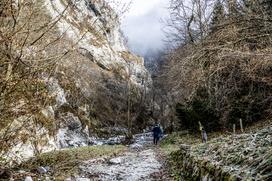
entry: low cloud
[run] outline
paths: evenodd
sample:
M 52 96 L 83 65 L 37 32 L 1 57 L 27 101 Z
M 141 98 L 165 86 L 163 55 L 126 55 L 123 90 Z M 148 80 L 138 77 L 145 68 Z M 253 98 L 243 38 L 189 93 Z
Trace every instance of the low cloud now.
M 145 4 L 144 2 L 134 2 L 131 13 L 124 19 L 122 24 L 122 28 L 129 41 L 128 43 L 131 50 L 140 55 L 144 56 L 147 52 L 147 51 L 159 49 L 163 48 L 164 42 L 164 37 L 163 28 L 164 24 L 162 23 L 162 19 L 167 18 L 168 14 L 167 9 L 167 4 L 168 4 L 166 0 L 153 0 L 153 6 L 150 7 L 150 2 L 144 13 L 143 11 Z M 141 9 L 141 13 L 137 14 L 137 9 Z

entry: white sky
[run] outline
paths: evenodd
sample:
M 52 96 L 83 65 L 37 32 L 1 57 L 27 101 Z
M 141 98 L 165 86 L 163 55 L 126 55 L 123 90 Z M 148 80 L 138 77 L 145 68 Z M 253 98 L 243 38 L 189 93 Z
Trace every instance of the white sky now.
M 134 52 L 139 54 L 144 55 L 146 51 L 148 51 L 151 49 L 157 49 L 162 48 L 163 44 L 164 35 L 162 29 L 164 25 L 161 21 L 161 19 L 167 18 L 168 14 L 167 12 L 168 0 L 133 0 L 130 10 L 125 16 L 122 22 L 122 28 L 125 34 L 129 40 L 129 45 Z M 122 2 L 128 2 L 131 0 L 122 0 Z

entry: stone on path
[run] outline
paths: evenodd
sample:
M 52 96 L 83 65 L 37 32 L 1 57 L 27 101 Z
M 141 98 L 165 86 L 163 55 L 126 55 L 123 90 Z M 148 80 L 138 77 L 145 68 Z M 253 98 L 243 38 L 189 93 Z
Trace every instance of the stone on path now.
M 31 176 L 27 176 L 24 181 L 33 181 L 33 180 Z
M 49 168 L 47 167 L 48 168 L 43 167 L 39 167 L 37 170 L 39 174 L 46 174 L 48 172 Z
M 143 148 L 143 145 L 136 143 L 133 144 L 129 146 L 131 147 L 129 148 L 134 149 L 139 149 Z
M 118 158 L 113 158 L 109 160 L 109 163 L 112 164 L 121 164 L 122 162 L 122 158 L 120 157 L 116 157 Z

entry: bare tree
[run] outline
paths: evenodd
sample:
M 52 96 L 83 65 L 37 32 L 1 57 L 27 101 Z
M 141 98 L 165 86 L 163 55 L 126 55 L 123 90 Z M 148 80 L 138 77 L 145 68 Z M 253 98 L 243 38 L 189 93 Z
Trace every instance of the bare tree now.
M 211 25 L 215 10 L 214 12 L 212 8 L 208 16 L 204 16 L 203 11 L 200 11 L 203 6 L 199 1 L 193 1 L 189 7 L 182 1 L 172 1 L 173 8 L 170 9 L 177 23 L 170 24 L 171 29 L 173 27 L 181 33 L 174 32 L 173 38 L 178 37 L 181 45 L 177 47 L 170 53 L 169 58 L 168 67 L 165 71 L 165 75 L 168 80 L 170 90 L 176 97 L 177 102 L 181 102 L 186 105 L 189 111 L 193 110 L 192 104 L 196 101 L 215 111 L 216 116 L 220 117 L 219 121 L 212 119 L 223 127 L 227 127 L 238 120 L 241 116 L 247 124 L 271 115 L 271 89 L 271 82 L 267 77 L 271 68 L 271 36 L 271 19 L 268 15 L 271 9 L 268 8 L 268 2 L 247 1 L 231 1 L 221 2 L 223 6 L 220 11 L 225 13 L 220 22 L 215 25 Z M 262 109 L 256 110 L 257 105 L 262 105 Z M 213 27 L 215 31 L 210 32 L 211 26 Z M 217 1 L 207 1 L 207 3 L 213 3 Z M 205 17 L 204 21 L 198 21 Z M 262 90 L 258 89 L 262 86 Z
M 212 12 L 212 8 L 214 4 L 214 2 L 210 0 L 171 0 L 169 9 L 170 13 L 170 19 L 165 20 L 166 25 L 165 31 L 167 36 L 167 40 L 172 44 L 174 43 L 176 44 L 193 43 L 193 44 L 203 39 L 207 35 L 209 27 L 209 23 L 211 16 Z
M 47 123 L 43 120 L 38 118 L 41 110 L 47 106 L 52 100 L 49 95 L 45 82 L 41 75 L 42 72 L 50 73 L 55 70 L 55 64 L 69 53 L 69 49 L 63 50 L 58 52 L 50 53 L 51 50 L 57 47 L 61 48 L 60 41 L 64 35 L 52 35 L 56 28 L 55 26 L 62 16 L 66 9 L 55 19 L 46 18 L 39 22 L 39 18 L 43 15 L 44 11 L 40 3 L 31 0 L 25 1 L 15 1 L 5 0 L 0 3 L 0 64 L 1 77 L 0 75 L 0 121 L 0 144 L 2 145 L 0 151 L 2 153 L 6 151 L 15 144 L 17 139 L 23 135 L 17 134 L 22 130 L 31 125 L 31 122 L 39 124 L 44 124 L 51 125 L 51 123 Z M 32 23 L 36 23 L 34 27 Z

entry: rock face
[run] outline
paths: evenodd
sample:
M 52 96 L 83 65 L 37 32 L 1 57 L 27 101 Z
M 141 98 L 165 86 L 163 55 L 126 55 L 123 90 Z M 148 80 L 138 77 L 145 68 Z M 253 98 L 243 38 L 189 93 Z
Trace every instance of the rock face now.
M 63 136 L 61 140 L 66 137 L 65 147 L 75 140 L 86 143 L 91 127 L 102 126 L 109 124 L 122 124 L 120 120 L 116 120 L 122 115 L 118 115 L 126 104 L 127 85 L 130 84 L 135 90 L 136 97 L 150 85 L 151 81 L 149 74 L 145 68 L 143 58 L 134 55 L 130 53 L 125 45 L 120 29 L 120 25 L 117 14 L 113 10 L 104 0 L 82 0 L 78 1 L 74 0 L 47 0 L 43 3 L 52 19 L 57 19 L 60 15 L 63 16 L 56 24 L 58 33 L 65 36 L 65 41 L 76 51 L 69 54 L 62 62 L 58 62 L 59 70 L 61 75 L 55 76 L 55 80 L 48 81 L 52 90 L 56 95 L 56 99 L 55 112 L 58 112 L 56 117 L 61 120 L 62 133 L 57 134 Z M 72 48 L 68 46 L 67 49 Z M 78 143 L 72 143 L 77 145 Z
M 127 102 L 127 95 L 131 94 L 131 104 L 140 104 L 144 93 L 148 92 L 151 81 L 150 75 L 144 66 L 144 62 L 143 58 L 131 54 L 125 45 L 120 28 L 118 16 L 108 4 L 103 0 L 36 0 L 31 4 L 35 15 L 31 21 L 29 21 L 31 27 L 42 28 L 46 29 L 45 34 L 31 43 L 30 46 L 25 47 L 26 59 L 31 63 L 32 59 L 40 58 L 41 54 L 54 62 L 52 69 L 40 71 L 39 76 L 48 91 L 48 100 L 45 107 L 41 107 L 34 119 L 29 113 L 27 118 L 23 116 L 17 119 L 18 125 L 22 126 L 22 123 L 28 121 L 30 129 L 17 130 L 16 134 L 32 135 L 32 139 L 27 139 L 23 140 L 17 136 L 8 154 L 13 156 L 22 151 L 18 145 L 25 148 L 24 153 L 19 157 L 28 157 L 36 153 L 44 152 L 43 148 L 47 147 L 46 151 L 72 146 L 74 147 L 88 145 L 90 138 L 88 137 L 106 133 L 108 132 L 99 132 L 100 128 L 114 126 L 125 127 L 125 113 Z M 38 140 L 34 140 L 35 135 L 42 135 L 43 141 Z M 24 14 L 28 12 L 27 5 L 24 10 Z M 33 147 L 33 141 L 35 142 L 35 150 Z M 25 18 L 23 14 L 21 18 Z

